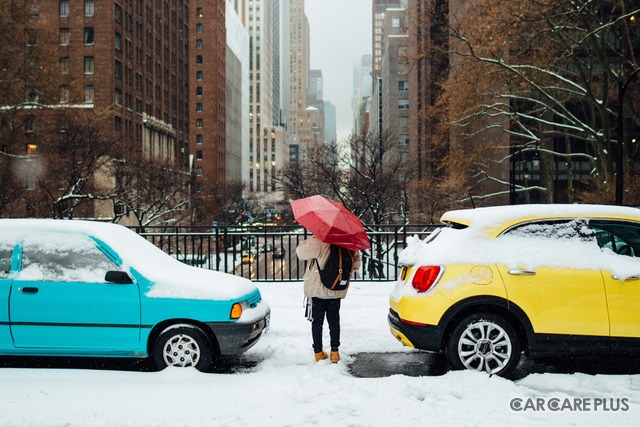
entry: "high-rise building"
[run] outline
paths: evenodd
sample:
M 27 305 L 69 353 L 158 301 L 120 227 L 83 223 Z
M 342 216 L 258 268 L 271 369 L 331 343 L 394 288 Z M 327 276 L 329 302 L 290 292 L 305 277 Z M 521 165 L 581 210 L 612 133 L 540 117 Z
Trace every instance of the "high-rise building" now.
M 324 136 L 325 142 L 337 142 L 336 110 L 335 105 L 329 101 L 324 101 Z
M 246 117 L 249 110 L 249 37 L 248 32 L 234 6 L 238 3 L 233 0 L 227 0 L 226 19 L 227 44 L 226 55 L 226 82 L 227 86 L 226 95 L 226 157 L 227 161 L 226 170 L 227 174 L 226 181 L 249 181 L 249 122 Z
M 371 78 L 372 68 L 372 59 L 371 55 L 363 55 L 359 64 L 354 66 L 353 87 L 352 108 L 354 112 L 354 124 L 353 133 L 357 135 L 363 132 L 363 126 L 364 118 L 363 113 L 366 100 L 370 96 L 372 80 Z
M 320 100 L 324 100 L 323 93 L 323 79 L 322 70 L 310 70 L 309 73 L 308 88 L 307 92 L 308 104 L 314 104 Z
M 189 26 L 192 19 L 186 0 L 163 3 L 160 8 L 154 0 L 123 1 L 117 0 L 109 2 L 90 0 L 76 1 L 38 1 L 38 18 L 59 36 L 58 51 L 60 67 L 60 76 L 66 96 L 61 102 L 68 103 L 69 107 L 107 115 L 112 120 L 115 137 L 123 142 L 125 149 L 152 158 L 172 161 L 184 168 L 189 167 L 190 139 L 189 84 L 190 77 L 189 56 Z
M 372 76 L 374 80 L 378 77 L 381 71 L 383 48 L 383 27 L 385 11 L 389 8 L 403 8 L 406 4 L 406 0 L 372 0 L 373 9 L 372 10 Z
M 408 151 L 409 140 L 409 89 L 408 74 L 409 68 L 406 63 L 406 58 L 401 57 L 408 46 L 407 23 L 407 13 L 405 9 L 393 8 L 387 8 L 383 22 L 383 44 L 384 44 L 381 70 L 382 116 L 382 129 L 393 132 L 398 139 L 398 150 L 404 154 Z
M 194 165 L 196 172 L 195 186 L 196 202 L 201 220 L 209 220 L 208 216 L 211 211 L 211 204 L 226 181 L 226 56 L 225 52 L 226 42 L 226 24 L 225 20 L 226 2 L 214 0 L 200 0 L 191 7 L 186 2 L 180 6 L 182 10 L 188 10 L 190 15 L 189 20 L 190 27 L 185 27 L 184 32 L 189 32 L 190 49 L 185 49 L 189 54 L 190 66 L 188 75 L 190 94 L 189 112 L 190 134 L 193 141 L 191 153 L 195 154 Z M 165 27 L 170 17 L 163 21 L 157 21 L 157 25 Z M 157 6 L 151 10 L 158 10 Z
M 291 154 L 290 161 L 297 161 L 303 158 L 311 133 L 308 128 L 307 103 L 307 93 L 309 72 L 310 34 L 308 20 L 305 14 L 305 0 L 290 0 L 291 11 L 290 16 L 291 21 L 290 30 L 290 45 L 291 107 L 290 112 Z M 306 141 L 302 140 L 306 134 Z
M 279 75 L 282 53 L 279 41 L 280 27 L 279 21 L 282 15 L 281 6 L 272 0 L 249 0 L 245 23 L 249 30 L 250 70 L 249 80 L 250 88 L 249 111 L 249 191 L 262 193 L 266 201 L 279 201 L 281 194 L 277 192 L 275 178 L 277 170 L 288 161 L 288 131 L 279 125 L 280 112 L 274 112 L 274 107 L 279 109 L 282 85 L 280 76 L 274 76 L 274 68 Z

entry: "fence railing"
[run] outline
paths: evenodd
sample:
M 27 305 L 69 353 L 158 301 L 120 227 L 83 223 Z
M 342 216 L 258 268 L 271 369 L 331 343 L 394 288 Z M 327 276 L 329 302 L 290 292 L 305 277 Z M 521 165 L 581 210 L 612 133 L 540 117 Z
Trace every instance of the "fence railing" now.
M 295 252 L 297 245 L 311 235 L 307 230 L 299 226 L 290 226 L 271 226 L 249 227 L 224 226 L 206 227 L 178 226 L 171 227 L 163 226 L 131 227 L 139 234 L 167 253 L 180 261 L 190 265 L 242 276 L 255 281 L 301 281 L 307 264 L 298 259 Z M 407 237 L 415 235 L 424 238 L 440 226 L 435 224 L 412 224 L 408 225 L 373 225 L 365 226 L 372 248 L 362 251 L 363 268 L 352 276 L 352 280 L 359 281 L 379 280 L 384 281 L 395 281 L 399 273 L 399 253 L 406 247 Z

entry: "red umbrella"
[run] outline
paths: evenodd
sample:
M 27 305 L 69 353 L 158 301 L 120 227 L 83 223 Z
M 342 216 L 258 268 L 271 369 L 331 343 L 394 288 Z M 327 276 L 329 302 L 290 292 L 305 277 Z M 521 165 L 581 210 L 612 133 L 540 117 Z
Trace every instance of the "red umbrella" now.
M 312 233 L 323 242 L 333 244 L 353 250 L 370 249 L 369 240 L 359 218 L 354 215 L 342 205 L 318 195 L 293 201 L 291 203 L 295 219 L 299 223 Z

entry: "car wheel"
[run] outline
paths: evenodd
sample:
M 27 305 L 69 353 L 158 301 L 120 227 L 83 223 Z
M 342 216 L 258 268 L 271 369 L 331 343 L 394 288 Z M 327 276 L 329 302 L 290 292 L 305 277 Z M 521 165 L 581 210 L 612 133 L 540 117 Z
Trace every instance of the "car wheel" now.
M 153 357 L 156 367 L 161 370 L 168 366 L 179 367 L 188 367 L 192 366 L 199 370 L 205 370 L 210 366 L 213 355 L 212 345 L 209 339 L 201 329 L 193 325 L 185 324 L 176 324 L 165 329 L 158 337 L 154 345 L 153 353 Z
M 521 346 L 520 340 L 514 327 L 500 316 L 487 313 L 468 316 L 455 326 L 446 347 L 447 358 L 452 368 L 456 370 L 466 369 L 481 371 L 506 377 L 514 370 L 520 360 Z

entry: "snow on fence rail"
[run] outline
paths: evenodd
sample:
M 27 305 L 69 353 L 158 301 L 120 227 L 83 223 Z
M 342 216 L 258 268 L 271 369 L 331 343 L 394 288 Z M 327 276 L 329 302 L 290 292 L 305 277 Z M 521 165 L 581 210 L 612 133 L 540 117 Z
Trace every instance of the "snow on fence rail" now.
M 289 226 L 258 226 L 248 227 L 226 226 L 203 227 L 191 226 L 158 226 L 132 227 L 132 229 L 167 253 L 180 261 L 193 266 L 225 272 L 245 277 L 255 281 L 301 281 L 304 274 L 305 263 L 298 260 L 295 251 L 296 246 L 310 235 L 306 229 L 296 225 Z M 434 224 L 408 224 L 404 225 L 365 225 L 371 244 L 371 249 L 362 251 L 363 267 L 355 273 L 352 280 L 359 281 L 379 280 L 384 281 L 395 281 L 399 273 L 398 255 L 406 245 L 407 236 L 417 235 L 423 239 L 441 225 Z

